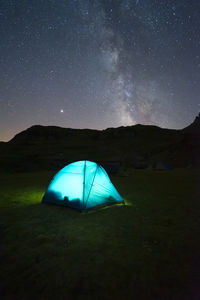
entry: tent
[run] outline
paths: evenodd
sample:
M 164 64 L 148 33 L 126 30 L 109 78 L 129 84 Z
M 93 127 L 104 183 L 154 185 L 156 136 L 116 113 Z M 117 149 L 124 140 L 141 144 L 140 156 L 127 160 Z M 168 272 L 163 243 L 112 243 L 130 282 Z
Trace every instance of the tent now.
M 154 163 L 152 167 L 153 170 L 160 170 L 158 171 L 167 170 L 171 170 L 173 169 L 172 165 L 166 162 L 159 161 L 159 162 Z
M 44 196 L 42 200 L 43 203 L 52 203 L 60 205 L 67 206 L 83 211 L 90 209 L 99 205 L 112 204 L 120 203 L 124 202 L 122 198 L 119 194 L 110 180 L 108 175 L 102 166 L 90 161 L 78 161 L 68 165 L 59 171 L 54 177 L 50 183 Z

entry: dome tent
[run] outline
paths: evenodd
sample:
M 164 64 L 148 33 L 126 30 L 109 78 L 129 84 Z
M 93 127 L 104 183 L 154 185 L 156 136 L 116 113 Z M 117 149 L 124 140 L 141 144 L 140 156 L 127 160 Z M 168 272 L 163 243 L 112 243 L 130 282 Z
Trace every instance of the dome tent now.
M 42 200 L 43 203 L 52 203 L 60 205 L 72 207 L 82 211 L 86 211 L 90 209 L 99 205 L 120 203 L 124 202 L 122 198 L 119 194 L 110 180 L 108 175 L 102 166 L 90 161 L 78 161 L 68 165 L 59 171 L 54 177 L 50 183 L 44 196 Z

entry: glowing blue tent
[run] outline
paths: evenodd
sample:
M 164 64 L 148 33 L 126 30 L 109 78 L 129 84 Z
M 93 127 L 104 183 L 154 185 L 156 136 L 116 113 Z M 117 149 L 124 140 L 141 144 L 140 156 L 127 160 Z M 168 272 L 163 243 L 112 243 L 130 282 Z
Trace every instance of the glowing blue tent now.
M 58 172 L 52 180 L 42 200 L 42 202 L 52 203 L 67 206 L 78 209 L 82 211 L 90 209 L 98 205 L 120 203 L 124 201 L 119 194 L 110 180 L 108 175 L 102 166 L 90 161 L 79 161 L 70 164 L 65 167 Z

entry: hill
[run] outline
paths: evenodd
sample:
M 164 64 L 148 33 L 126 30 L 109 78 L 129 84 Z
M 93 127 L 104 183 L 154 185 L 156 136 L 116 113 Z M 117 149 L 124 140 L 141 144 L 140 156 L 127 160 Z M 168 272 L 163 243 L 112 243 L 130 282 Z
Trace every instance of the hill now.
M 163 129 L 157 126 L 139 125 L 115 128 L 109 128 L 105 130 L 78 129 L 64 128 L 53 126 L 45 126 L 35 125 L 21 132 L 8 142 L 0 142 L 0 170 L 13 171 L 55 170 L 60 168 L 72 161 L 86 159 L 105 164 L 113 162 L 127 167 L 140 168 L 146 168 L 154 165 L 160 162 L 166 163 L 175 167 L 196 167 L 200 166 L 200 160 L 199 156 L 200 150 L 200 141 L 199 137 L 200 131 L 200 114 L 191 125 L 181 130 Z

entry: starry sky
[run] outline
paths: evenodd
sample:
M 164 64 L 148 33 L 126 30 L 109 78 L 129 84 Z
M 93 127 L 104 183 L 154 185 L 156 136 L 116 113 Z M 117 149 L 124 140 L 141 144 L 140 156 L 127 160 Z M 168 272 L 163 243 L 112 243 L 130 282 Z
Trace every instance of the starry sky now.
M 64 127 L 104 129 L 108 127 L 113 127 L 133 125 L 139 123 L 156 125 L 169 128 L 183 128 L 191 123 L 200 110 L 200 0 L 194 0 L 28 0 L 0 0 L 0 140 L 6 141 L 10 139 L 17 133 L 35 124 L 60 126 Z

